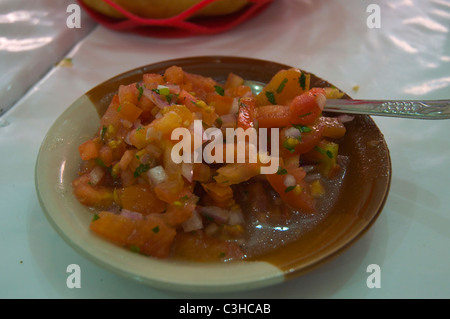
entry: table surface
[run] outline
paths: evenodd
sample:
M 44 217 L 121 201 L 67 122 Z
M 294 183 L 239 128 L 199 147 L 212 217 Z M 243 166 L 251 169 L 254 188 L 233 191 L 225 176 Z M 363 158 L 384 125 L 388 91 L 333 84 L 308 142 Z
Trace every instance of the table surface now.
M 234 293 L 205 295 L 162 291 L 138 283 L 109 272 L 81 256 L 58 235 L 46 219 L 37 199 L 34 181 L 34 169 L 39 147 L 51 125 L 73 101 L 97 84 L 124 71 L 163 60 L 193 56 L 218 55 L 253 57 L 295 66 L 323 77 L 356 98 L 381 99 L 450 99 L 450 2 L 446 0 L 419 1 L 415 0 L 368 1 L 364 0 L 277 0 L 261 14 L 231 30 L 221 34 L 169 39 L 155 38 L 116 32 L 94 24 L 87 16 L 83 18 L 81 28 L 70 29 L 66 25 L 68 3 L 56 5 L 54 1 L 40 1 L 40 9 L 26 7 L 26 1 L 10 1 L 0 3 L 2 28 L 20 26 L 14 32 L 0 37 L 1 68 L 11 76 L 1 78 L 1 89 L 12 83 L 15 90 L 1 90 L 2 99 L 11 101 L 0 118 L 0 228 L 1 244 L 0 298 L 315 298 L 450 298 L 450 169 L 450 120 L 420 120 L 374 117 L 389 146 L 393 171 L 390 192 L 383 211 L 371 229 L 357 242 L 337 258 L 308 274 L 271 287 Z M 70 290 L 66 284 L 68 264 L 78 264 L 82 270 L 82 288 Z M 382 285 L 378 288 L 368 288 L 366 281 L 369 275 L 366 268 L 372 264 L 380 265 Z M 25 46 L 27 39 L 49 38 L 38 45 L 45 50 L 38 52 Z M 370 27 L 376 11 L 370 11 L 373 4 L 379 6 L 380 27 Z M 28 22 L 39 31 L 51 30 L 44 36 L 30 35 Z M 61 66 L 56 63 L 63 57 L 72 58 L 72 66 Z M 22 52 L 12 49 L 17 38 L 22 38 Z M 38 76 L 28 88 L 24 83 L 32 76 Z M 23 16 L 28 12 L 41 12 L 39 20 L 34 14 Z

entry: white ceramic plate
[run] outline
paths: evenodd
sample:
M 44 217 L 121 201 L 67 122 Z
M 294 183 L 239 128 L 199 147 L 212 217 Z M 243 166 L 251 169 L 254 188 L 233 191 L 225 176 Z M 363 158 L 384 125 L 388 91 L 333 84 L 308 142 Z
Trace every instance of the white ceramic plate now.
M 47 133 L 39 152 L 35 169 L 36 188 L 39 200 L 46 217 L 62 238 L 81 254 L 108 270 L 131 279 L 159 288 L 181 291 L 202 292 L 221 292 L 252 289 L 277 283 L 308 272 L 333 258 L 354 243 L 373 223 L 382 210 L 389 190 L 391 171 L 389 153 L 382 135 L 368 116 L 358 116 L 348 129 L 347 149 L 354 164 L 349 168 L 347 181 L 342 196 L 325 220 L 303 238 L 308 244 L 291 245 L 259 260 L 219 263 L 176 262 L 169 260 L 161 260 L 140 255 L 113 244 L 93 234 L 88 228 L 92 218 L 92 210 L 80 204 L 73 194 L 71 183 L 76 176 L 80 161 L 77 146 L 92 137 L 98 129 L 100 116 L 109 103 L 109 98 L 117 89 L 119 84 L 134 83 L 146 72 L 161 72 L 170 65 L 178 65 L 189 72 L 207 75 L 222 81 L 229 72 L 236 72 L 248 80 L 268 81 L 275 72 L 288 66 L 266 61 L 233 57 L 195 57 L 161 62 L 133 70 L 117 76 L 97 86 L 78 99 L 60 116 Z M 366 142 L 378 140 L 377 149 L 369 149 Z M 329 85 L 318 77 L 314 82 L 318 85 Z M 372 157 L 368 164 L 361 160 L 368 156 Z

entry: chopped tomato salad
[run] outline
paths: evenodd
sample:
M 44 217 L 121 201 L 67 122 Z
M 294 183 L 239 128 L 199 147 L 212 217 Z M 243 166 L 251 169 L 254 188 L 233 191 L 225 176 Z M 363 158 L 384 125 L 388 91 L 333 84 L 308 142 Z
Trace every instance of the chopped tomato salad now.
M 189 73 L 177 66 L 171 66 L 161 74 L 144 74 L 141 81 L 120 86 L 100 120 L 98 132 L 78 147 L 81 163 L 78 176 L 72 183 L 75 196 L 82 204 L 96 209 L 89 228 L 96 234 L 112 242 L 138 253 L 158 258 L 177 258 L 200 261 L 226 261 L 249 258 L 262 249 L 253 249 L 254 242 L 268 241 L 269 231 L 262 235 L 254 230 L 262 225 L 288 225 L 295 216 L 314 215 L 320 212 L 320 202 L 333 192 L 326 181 L 341 177 L 344 168 L 339 160 L 339 141 L 346 133 L 345 124 L 337 117 L 327 117 L 322 114 L 327 98 L 344 95 L 336 88 L 310 88 L 310 75 L 295 68 L 279 71 L 259 94 L 254 94 L 239 75 L 231 73 L 224 84 L 208 77 Z M 274 174 L 261 174 L 261 162 L 179 162 L 173 161 L 172 150 L 179 140 L 172 140 L 172 134 L 176 128 L 186 128 L 193 137 L 195 120 L 201 121 L 203 129 L 215 128 L 224 132 L 228 128 L 256 129 L 279 128 L 279 167 Z M 206 148 L 211 141 L 201 138 L 201 147 Z M 261 236 L 255 241 L 252 236 Z

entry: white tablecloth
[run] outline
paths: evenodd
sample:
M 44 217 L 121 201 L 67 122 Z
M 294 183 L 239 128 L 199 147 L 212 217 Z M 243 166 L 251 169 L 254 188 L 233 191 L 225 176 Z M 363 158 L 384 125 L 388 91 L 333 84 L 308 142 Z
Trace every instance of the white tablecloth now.
M 205 55 L 225 55 L 261 58 L 299 67 L 326 79 L 356 98 L 397 99 L 450 99 L 450 2 L 446 0 L 423 1 L 414 0 L 369 1 L 365 0 L 276 0 L 268 9 L 253 19 L 228 32 L 218 35 L 171 39 L 159 39 L 114 32 L 99 26 L 75 45 L 67 55 L 74 62 L 71 67 L 54 66 L 19 100 L 0 118 L 0 225 L 1 247 L 0 298 L 168 298 L 192 297 L 273 298 L 450 298 L 450 169 L 450 121 L 439 121 L 399 119 L 380 117 L 373 118 L 384 134 L 391 152 L 393 171 L 391 189 L 384 210 L 373 226 L 360 240 L 341 255 L 313 272 L 276 286 L 233 294 L 197 295 L 160 291 L 110 273 L 82 257 L 60 238 L 46 219 L 37 200 L 34 184 L 34 167 L 39 147 L 49 127 L 71 103 L 90 88 L 121 72 L 158 61 L 182 57 Z M 66 284 L 68 264 L 77 263 L 82 270 L 82 288 L 70 290 Z M 369 264 L 378 264 L 381 270 L 381 288 L 369 288 L 366 283 Z M 367 9 L 372 4 L 380 5 L 380 28 L 370 28 L 371 14 Z M 17 34 L 26 40 L 27 28 L 17 21 Z M 7 58 L 0 61 L 3 66 L 21 53 L 10 50 Z M 64 3 L 59 9 L 62 16 L 67 15 Z M 9 1 L 11 9 L 18 1 Z M 21 71 L 10 70 L 17 76 Z M 51 33 L 52 41 L 58 39 Z

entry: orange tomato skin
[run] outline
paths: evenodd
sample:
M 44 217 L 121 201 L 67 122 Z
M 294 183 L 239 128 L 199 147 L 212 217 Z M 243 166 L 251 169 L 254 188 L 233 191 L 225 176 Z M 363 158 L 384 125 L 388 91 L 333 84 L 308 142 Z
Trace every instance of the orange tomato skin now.
M 96 158 L 99 156 L 100 144 L 97 140 L 92 139 L 85 142 L 81 144 L 78 148 L 80 155 L 82 160 L 88 160 Z
M 256 102 L 254 98 L 241 98 L 239 103 L 238 120 L 238 127 L 242 127 L 245 131 L 248 128 L 254 127 L 254 115 L 256 104 Z
M 268 105 L 264 106 L 260 106 L 255 109 L 255 115 L 259 128 L 271 128 L 288 126 L 291 124 L 290 117 L 290 111 L 288 106 L 280 105 Z
M 293 208 L 305 213 L 313 213 L 316 211 L 315 207 L 315 203 L 313 198 L 309 192 L 309 187 L 303 179 L 297 180 L 297 184 L 301 187 L 301 192 L 299 193 L 294 189 L 290 191 L 284 182 L 285 175 L 281 175 L 276 173 L 266 175 L 267 179 L 273 188 L 279 195 L 282 200 L 287 204 Z M 285 167 L 287 173 L 298 177 L 299 172 L 293 172 L 291 167 Z
M 98 214 L 98 218 L 92 221 L 90 225 L 90 229 L 97 234 L 117 244 L 130 249 L 135 249 L 143 254 L 159 258 L 165 258 L 169 256 L 170 252 L 170 248 L 177 232 L 172 228 L 166 225 L 160 215 L 154 214 L 149 215 L 142 219 L 133 219 L 114 213 L 103 211 Z
M 166 203 L 158 199 L 152 188 L 149 184 L 135 184 L 122 189 L 119 192 L 120 203 L 123 208 L 128 210 L 133 211 L 146 215 L 154 213 L 162 213 L 166 208 Z
M 308 91 L 294 98 L 289 104 L 289 108 L 291 116 L 291 124 L 309 125 L 313 123 L 321 114 L 322 110 L 318 103 L 317 98 L 321 93 L 325 98 L 325 90 L 321 88 L 313 88 Z

